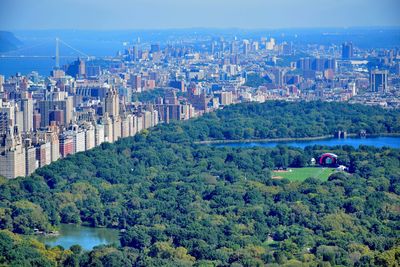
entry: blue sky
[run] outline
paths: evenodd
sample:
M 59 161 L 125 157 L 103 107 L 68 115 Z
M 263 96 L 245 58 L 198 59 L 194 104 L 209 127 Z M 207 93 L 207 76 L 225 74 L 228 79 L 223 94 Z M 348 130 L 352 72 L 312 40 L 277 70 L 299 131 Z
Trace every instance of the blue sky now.
M 122 29 L 154 29 L 203 27 L 210 28 L 281 28 L 304 27 L 343 27 L 366 26 L 400 26 L 400 0 L 112 0 L 108 1 L 100 0 L 0 0 L 0 28 L 8 30 L 27 29 L 95 29 L 99 30 Z

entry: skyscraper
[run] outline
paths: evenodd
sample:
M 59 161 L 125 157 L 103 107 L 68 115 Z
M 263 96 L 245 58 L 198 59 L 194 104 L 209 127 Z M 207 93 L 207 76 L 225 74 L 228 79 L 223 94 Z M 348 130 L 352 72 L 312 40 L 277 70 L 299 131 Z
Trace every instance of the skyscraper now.
M 284 42 L 281 46 L 283 56 L 284 55 L 291 55 L 292 53 L 292 44 L 290 43 Z
M 138 60 L 139 56 L 138 46 L 137 48 L 137 46 L 133 46 L 131 52 L 131 60 L 134 61 Z
M 79 58 L 78 59 L 69 65 L 66 71 L 67 74 L 73 77 L 78 77 L 78 78 L 87 76 L 86 75 L 86 70 L 85 61 Z
M 231 54 L 234 54 L 238 52 L 237 49 L 238 51 L 237 42 L 235 40 L 231 42 Z
M 270 38 L 270 41 L 266 43 L 266 50 L 274 50 L 275 44 L 275 40 L 274 38 Z
M 23 127 L 24 131 L 31 131 L 29 130 L 33 129 L 33 102 L 32 98 L 22 98 L 20 102 L 21 111 L 23 112 Z
M 9 179 L 15 178 L 19 176 L 25 176 L 26 172 L 25 150 L 23 146 L 20 133 L 18 131 L 17 127 L 13 128 L 9 127 L 6 134 L 1 137 L 0 142 L 0 175 Z
M 159 52 L 160 50 L 160 45 L 158 44 L 151 44 L 151 48 L 150 52 L 153 53 Z
M 32 147 L 31 140 L 29 139 L 25 139 L 25 152 L 26 168 L 25 175 L 27 176 L 29 175 L 35 171 L 37 167 L 36 153 L 36 149 L 33 145 Z
M 372 70 L 370 76 L 370 85 L 371 91 L 376 92 L 385 92 L 388 88 L 388 71 L 386 70 Z
M 141 80 L 142 76 L 139 74 L 135 74 L 137 75 L 132 75 L 130 79 L 130 82 L 131 86 L 135 91 L 136 92 L 141 92 L 142 88 L 141 83 L 142 85 L 142 78 Z
M 5 134 L 9 129 L 10 127 L 12 130 L 15 124 L 15 109 L 14 105 L 10 102 L 3 102 L 1 106 L 0 107 L 0 132 L 1 134 Z
M 106 112 L 108 113 L 110 117 L 118 117 L 119 115 L 119 99 L 117 91 L 114 89 L 110 89 L 107 93 L 105 99 L 105 108 L 104 112 Z
M 41 127 L 45 127 L 49 125 L 50 125 L 50 113 L 55 110 L 62 110 L 64 115 L 64 120 L 63 122 L 67 125 L 72 121 L 73 113 L 73 97 L 69 96 L 67 97 L 66 97 L 62 100 L 53 101 L 49 100 L 43 100 L 38 102 L 39 112 L 41 115 Z
M 3 92 L 4 88 L 3 90 L 4 76 L 2 75 L 0 75 L 0 92 Z
M 397 62 L 397 63 L 395 67 L 395 73 L 396 75 L 400 75 L 400 62 Z
M 346 42 L 342 44 L 342 59 L 347 60 L 353 58 L 353 44 L 350 42 Z
M 59 151 L 60 153 L 63 158 L 70 154 L 73 154 L 74 152 L 74 142 L 72 137 L 67 135 L 62 135 L 61 137 L 60 135 L 59 144 L 60 146 Z
M 100 124 L 96 124 L 95 127 L 95 146 L 97 146 L 103 143 L 104 141 L 104 125 Z
M 243 53 L 246 57 L 247 56 L 250 49 L 250 44 L 249 40 L 243 40 Z

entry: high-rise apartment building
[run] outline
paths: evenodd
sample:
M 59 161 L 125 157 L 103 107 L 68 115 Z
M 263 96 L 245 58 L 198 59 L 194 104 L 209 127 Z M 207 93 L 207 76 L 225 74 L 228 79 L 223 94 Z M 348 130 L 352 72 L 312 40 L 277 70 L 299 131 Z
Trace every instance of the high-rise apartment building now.
M 15 108 L 14 103 L 10 102 L 2 102 L 2 104 L 0 107 L 0 134 L 5 134 L 9 129 L 9 128 L 13 129 L 15 124 Z
M 104 102 L 105 102 L 104 105 L 105 107 L 104 112 L 109 113 L 107 114 L 111 117 L 118 117 L 119 115 L 119 99 L 117 91 L 113 89 L 110 89 L 107 93 Z
M 14 116 L 15 120 L 15 124 L 14 125 L 19 128 L 18 129 L 21 133 L 25 131 L 24 129 L 23 118 L 23 112 L 21 111 L 20 110 L 18 105 L 16 103 L 14 111 L 15 112 Z
M 115 117 L 112 119 L 113 127 L 112 126 L 113 134 L 113 141 L 117 141 L 120 137 L 121 139 L 121 118 L 119 117 Z
M 388 88 L 388 71 L 384 70 L 372 70 L 370 74 L 370 85 L 371 91 L 376 92 L 385 92 Z
M 67 68 L 66 73 L 72 77 L 81 78 L 86 76 L 86 66 L 85 61 L 79 58 L 77 60 L 70 64 Z
M 23 130 L 24 132 L 28 132 L 32 130 L 33 128 L 33 100 L 30 98 L 22 98 L 20 101 L 20 109 L 23 113 Z
M 128 115 L 129 121 L 129 134 L 130 136 L 134 136 L 137 132 L 137 120 L 135 115 L 131 114 Z
M 40 128 L 41 122 L 41 115 L 38 111 L 34 111 L 33 116 L 33 130 L 36 130 Z
M 46 139 L 50 142 L 51 146 L 51 162 L 53 162 L 59 159 L 60 157 L 60 143 L 58 135 L 58 131 L 57 127 L 56 127 L 52 126 L 54 127 L 49 127 L 48 131 L 46 133 Z
M 95 147 L 95 130 L 93 126 L 94 125 L 88 124 L 90 125 L 85 125 L 85 150 L 87 150 L 91 149 Z
M 132 75 L 129 81 L 131 86 L 135 92 L 141 92 L 142 90 L 142 76 L 139 74 L 135 74 L 137 75 Z
M 31 174 L 37 169 L 38 165 L 38 163 L 36 159 L 36 148 L 31 145 L 31 141 L 30 139 L 26 139 L 25 142 L 25 155 L 26 167 L 26 171 L 25 175 L 27 176 Z
M 61 135 L 59 139 L 60 149 L 59 148 L 61 157 L 65 158 L 67 156 L 74 153 L 74 141 L 72 136 L 65 135 Z
M 350 42 L 346 42 L 342 44 L 342 59 L 347 60 L 353 58 L 354 55 L 353 50 L 353 44 Z
M 104 141 L 106 142 L 110 142 L 110 143 L 114 142 L 113 132 L 113 122 L 108 115 L 108 113 L 105 113 L 102 119 L 102 125 L 104 125 Z
M 136 126 L 137 124 L 137 132 L 141 132 L 143 129 L 144 124 L 143 123 L 144 121 L 143 116 L 139 115 L 141 116 L 138 116 L 136 117 L 137 121 Z
M 4 84 L 4 80 L 5 80 L 3 75 L 0 75 L 0 93 L 4 91 L 3 84 Z
M 125 116 L 121 118 L 121 136 L 122 138 L 129 137 L 130 135 L 129 118 L 128 116 Z
M 51 163 L 51 146 L 50 142 L 44 142 L 42 143 L 37 145 L 36 148 L 36 159 L 38 162 L 39 163 L 39 167 L 43 167 Z
M 26 172 L 26 168 L 25 151 L 24 147 L 22 143 L 21 136 L 19 133 L 17 128 L 12 129 L 10 127 L 0 140 L 0 175 L 9 179 L 15 178 L 21 176 L 25 176 Z
M 96 124 L 95 127 L 95 145 L 97 146 L 101 144 L 106 140 L 104 140 L 105 134 L 104 129 L 104 125 L 100 124 Z
M 73 97 L 69 96 L 67 96 L 62 100 L 43 100 L 38 102 L 39 112 L 41 115 L 41 124 L 40 122 L 41 127 L 45 127 L 50 125 L 50 119 L 51 119 L 50 115 L 53 111 L 58 110 L 62 110 L 64 118 L 63 119 L 64 124 L 67 125 L 72 122 L 73 116 Z

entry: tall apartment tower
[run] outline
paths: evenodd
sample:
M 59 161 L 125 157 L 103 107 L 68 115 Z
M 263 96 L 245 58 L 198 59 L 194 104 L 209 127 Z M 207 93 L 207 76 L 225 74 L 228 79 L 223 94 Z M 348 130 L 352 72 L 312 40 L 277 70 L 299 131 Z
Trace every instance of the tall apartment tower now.
M 130 133 L 130 129 L 129 125 L 130 121 L 129 115 L 130 116 L 132 115 L 125 114 L 124 115 L 121 119 L 121 137 L 124 138 L 130 136 L 129 133 Z
M 370 76 L 370 85 L 371 91 L 376 92 L 385 92 L 388 88 L 388 71 L 384 70 L 372 70 Z
M 55 110 L 61 110 L 63 111 L 63 115 L 64 117 L 63 122 L 67 125 L 72 122 L 73 118 L 73 97 L 71 96 L 66 96 L 64 99 L 60 100 L 50 101 L 52 100 L 43 100 L 38 102 L 39 112 L 41 116 L 40 126 L 42 127 L 46 127 L 50 125 L 50 113 Z
M 134 90 L 136 92 L 141 92 L 142 90 L 142 78 L 141 74 L 134 74 L 136 75 L 132 75 L 129 81 L 131 86 Z
M 22 143 L 21 136 L 18 131 L 17 127 L 13 128 L 9 127 L 6 134 L 0 140 L 0 175 L 9 179 L 13 179 L 19 176 L 25 176 L 26 172 L 26 161 L 25 150 Z
M 2 75 L 0 75 L 0 93 L 4 91 L 3 85 L 5 80 L 4 76 Z
M 114 143 L 113 130 L 113 122 L 108 115 L 108 113 L 105 113 L 102 119 L 101 123 L 104 127 L 104 139 L 103 141 L 112 143 L 113 141 Z
M 46 133 L 47 138 L 50 142 L 51 146 L 51 162 L 53 162 L 59 159 L 60 157 L 60 145 L 59 140 L 57 127 L 53 126 L 51 128 L 50 126 L 48 130 Z
M 113 135 L 113 140 L 116 141 L 120 138 L 121 138 L 121 118 L 119 117 L 114 117 L 112 120 L 112 126 L 113 124 L 112 130 L 113 132 L 112 137 Z
M 0 134 L 6 134 L 10 127 L 12 130 L 15 124 L 15 107 L 13 103 L 11 102 L 3 102 L 1 106 L 0 107 Z
M 23 113 L 23 128 L 25 132 L 27 132 L 33 129 L 33 100 L 30 98 L 24 98 L 20 100 L 20 109 Z
M 38 166 L 38 164 L 36 158 L 36 149 L 33 145 L 32 147 L 32 143 L 30 139 L 26 139 L 24 140 L 25 144 L 25 155 L 26 167 L 26 171 L 25 175 L 27 176 L 31 174 L 35 171 Z
M 104 125 L 100 124 L 96 124 L 95 127 L 95 146 L 98 146 L 104 142 L 104 135 L 105 137 L 104 129 Z
M 64 158 L 69 155 L 74 153 L 74 144 L 73 137 L 71 136 L 65 135 L 61 135 L 59 139 L 59 146 L 60 144 L 59 150 L 61 157 Z
M 119 115 L 119 99 L 117 91 L 114 89 L 112 89 L 108 91 L 105 98 L 105 108 L 104 112 L 108 113 L 110 117 L 118 117 Z
M 235 40 L 231 42 L 231 54 L 235 54 L 238 53 L 238 45 L 236 40 Z
M 353 44 L 350 42 L 346 42 L 342 44 L 342 59 L 347 60 L 352 58 L 354 54 L 353 53 Z

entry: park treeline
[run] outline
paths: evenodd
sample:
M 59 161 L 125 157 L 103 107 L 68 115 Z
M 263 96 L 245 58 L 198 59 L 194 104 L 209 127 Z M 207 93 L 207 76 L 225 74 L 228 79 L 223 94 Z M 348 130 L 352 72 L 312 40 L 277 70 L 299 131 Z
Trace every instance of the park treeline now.
M 105 143 L 94 149 L 68 157 L 38 170 L 31 176 L 8 181 L 3 179 L 0 184 L 0 238 L 0 265 L 23 266 L 265 266 L 374 266 L 396 266 L 399 262 L 400 246 L 400 149 L 361 146 L 358 150 L 348 146 L 329 147 L 315 146 L 303 149 L 280 146 L 273 148 L 221 148 L 198 144 L 199 140 L 236 138 L 225 132 L 242 133 L 244 125 L 251 130 L 250 138 L 259 137 L 256 133 L 264 132 L 267 137 L 274 132 L 280 137 L 294 137 L 290 134 L 302 129 L 303 133 L 294 136 L 308 137 L 328 133 L 340 126 L 352 133 L 364 129 L 371 133 L 396 132 L 399 127 L 399 111 L 334 103 L 295 103 L 270 102 L 262 104 L 245 104 L 235 105 L 197 119 L 184 122 L 175 122 L 143 131 L 134 137 L 122 139 L 113 144 Z M 60 222 L 121 229 L 120 243 L 97 247 L 91 251 L 84 251 L 78 246 L 67 248 L 45 246 L 29 236 L 36 229 L 47 231 L 54 230 Z M 339 163 L 349 167 L 349 173 L 337 172 L 324 181 L 311 177 L 302 182 L 272 179 L 271 170 L 277 167 L 310 167 L 310 160 L 325 152 L 338 154 Z M 287 134 L 282 136 L 275 128 L 274 122 L 279 127 L 286 127 Z M 301 127 L 308 124 L 310 128 L 322 128 L 315 132 Z M 247 138 L 239 134 L 236 139 Z
M 186 123 L 184 128 L 188 133 L 192 139 L 205 140 L 225 140 L 262 139 L 285 138 L 299 138 L 316 137 L 336 134 L 339 131 L 345 131 L 350 134 L 359 134 L 361 130 L 369 134 L 400 133 L 400 110 L 387 110 L 377 107 L 372 107 L 361 105 L 350 105 L 346 103 L 330 102 L 298 102 L 276 101 L 268 101 L 261 104 L 253 102 L 230 106 L 222 110 L 207 114 L 198 119 L 195 123 Z

